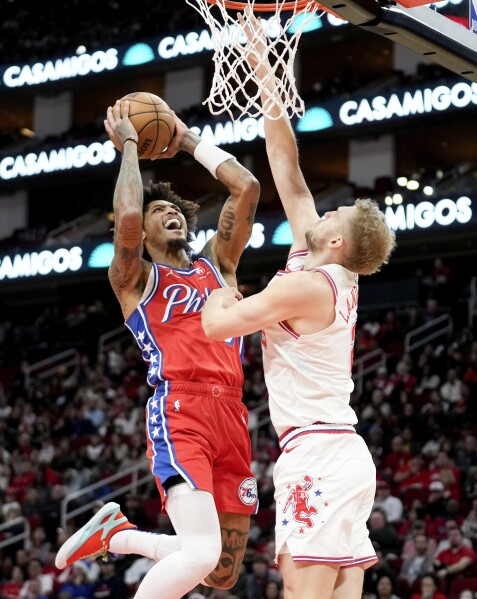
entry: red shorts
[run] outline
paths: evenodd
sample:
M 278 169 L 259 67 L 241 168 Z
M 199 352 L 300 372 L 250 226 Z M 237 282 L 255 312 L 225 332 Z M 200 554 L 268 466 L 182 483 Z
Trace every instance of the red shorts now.
M 164 506 L 167 492 L 164 488 L 171 477 L 181 476 L 191 487 L 207 491 L 213 494 L 217 511 L 241 514 L 254 514 L 258 508 L 256 481 L 250 469 L 251 457 L 251 447 L 248 429 L 248 414 L 246 406 L 242 402 L 242 389 L 220 385 L 174 381 L 167 381 L 156 388 L 154 396 L 149 399 L 146 409 L 147 422 L 146 427 L 148 447 L 147 453 Z

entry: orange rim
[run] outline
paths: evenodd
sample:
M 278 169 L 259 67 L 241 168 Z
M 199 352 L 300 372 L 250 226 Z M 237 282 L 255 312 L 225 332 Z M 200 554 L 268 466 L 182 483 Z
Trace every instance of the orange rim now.
M 210 4 L 215 5 L 219 2 L 229 9 L 240 11 L 244 10 L 248 5 L 255 12 L 276 12 L 277 3 L 271 4 L 256 3 L 251 6 L 247 3 L 230 0 L 206 0 Z M 293 0 L 284 2 L 281 6 L 281 10 L 286 11 L 294 10 L 299 11 L 305 10 L 304 9 L 315 0 L 297 0 L 296 2 Z

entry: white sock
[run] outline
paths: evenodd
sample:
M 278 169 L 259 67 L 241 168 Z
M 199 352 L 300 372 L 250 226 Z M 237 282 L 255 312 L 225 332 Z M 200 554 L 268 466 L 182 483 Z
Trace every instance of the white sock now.
M 120 531 L 114 534 L 111 539 L 109 549 L 110 553 L 125 554 L 138 554 L 149 558 L 158 561 L 180 549 L 180 541 L 177 535 L 170 535 L 141 531 L 132 529 Z
M 171 553 L 153 566 L 143 579 L 135 595 L 135 599 L 155 599 L 159 596 L 163 599 L 179 599 L 203 580 L 216 566 L 221 554 L 221 530 L 215 505 L 212 495 L 208 492 L 192 489 L 186 484 L 180 484 L 169 489 L 167 497 L 167 511 L 176 532 L 180 547 L 177 551 Z

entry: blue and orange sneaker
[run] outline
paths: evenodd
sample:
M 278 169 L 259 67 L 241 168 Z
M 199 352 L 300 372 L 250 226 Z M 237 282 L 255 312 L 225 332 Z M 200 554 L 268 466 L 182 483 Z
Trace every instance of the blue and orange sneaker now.
M 122 530 L 137 529 L 135 525 L 129 522 L 127 518 L 121 513 L 119 504 L 113 502 L 109 502 L 102 507 L 86 524 L 69 538 L 61 547 L 58 552 L 55 561 L 56 568 L 63 569 L 77 561 L 86 558 L 93 559 L 100 556 L 105 558 L 108 550 L 111 537 L 116 533 Z

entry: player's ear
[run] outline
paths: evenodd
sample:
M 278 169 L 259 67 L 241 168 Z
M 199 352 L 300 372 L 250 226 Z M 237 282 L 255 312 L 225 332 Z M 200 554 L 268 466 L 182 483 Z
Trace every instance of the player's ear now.
M 332 249 L 336 249 L 340 248 L 343 244 L 344 241 L 342 237 L 338 235 L 335 235 L 328 241 L 327 246 Z

